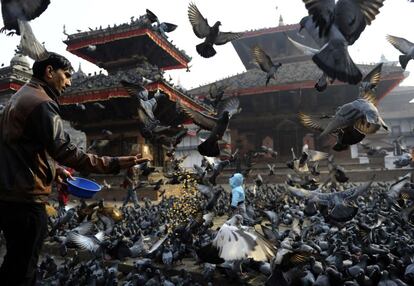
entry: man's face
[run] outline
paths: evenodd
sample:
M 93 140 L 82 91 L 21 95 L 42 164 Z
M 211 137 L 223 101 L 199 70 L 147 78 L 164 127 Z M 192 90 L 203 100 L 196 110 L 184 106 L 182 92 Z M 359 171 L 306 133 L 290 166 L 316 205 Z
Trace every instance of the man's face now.
M 46 80 L 49 85 L 57 90 L 60 94 L 64 92 L 64 91 L 67 87 L 71 86 L 71 73 L 69 69 L 59 69 L 55 70 L 51 66 L 47 67 L 46 76 L 47 80 Z

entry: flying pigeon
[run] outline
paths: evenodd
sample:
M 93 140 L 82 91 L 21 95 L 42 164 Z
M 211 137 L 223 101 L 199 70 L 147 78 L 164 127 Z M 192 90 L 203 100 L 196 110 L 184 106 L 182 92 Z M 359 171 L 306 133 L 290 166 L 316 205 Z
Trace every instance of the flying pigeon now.
M 336 79 L 353 84 L 359 83 L 362 78 L 362 74 L 351 58 L 348 52 L 348 45 L 352 45 L 360 36 L 365 29 L 375 18 L 383 4 L 384 0 L 340 0 L 335 3 L 335 0 L 303 0 L 310 16 L 303 18 L 300 23 L 301 29 L 305 28 L 314 40 L 321 45 L 321 50 L 316 54 L 312 58 L 316 65 L 331 78 Z
M 215 55 L 216 51 L 213 46 L 216 45 L 222 45 L 226 43 L 239 38 L 243 35 L 242 33 L 224 32 L 219 32 L 219 27 L 222 22 L 218 21 L 211 27 L 210 27 L 206 18 L 204 18 L 194 3 L 190 3 L 188 9 L 188 16 L 194 32 L 197 37 L 201 39 L 205 39 L 204 42 L 196 46 L 196 50 L 202 57 L 209 58 Z
M 267 86 L 271 78 L 275 79 L 277 70 L 283 65 L 280 63 L 274 64 L 269 56 L 265 52 L 262 48 L 258 46 L 254 46 L 252 49 L 252 53 L 254 60 L 261 70 L 267 73 L 266 78 L 266 86 Z

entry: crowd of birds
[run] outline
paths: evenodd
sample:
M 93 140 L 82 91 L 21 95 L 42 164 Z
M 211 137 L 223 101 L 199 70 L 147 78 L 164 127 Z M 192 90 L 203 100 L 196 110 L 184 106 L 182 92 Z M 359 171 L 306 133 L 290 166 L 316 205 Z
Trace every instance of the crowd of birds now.
M 146 199 L 138 206 L 118 207 L 102 200 L 77 203 L 67 207 L 49 206 L 48 247 L 52 244 L 58 253 L 45 255 L 38 268 L 38 285 L 322 285 L 412 285 L 414 281 L 414 203 L 413 180 L 410 173 L 391 183 L 374 182 L 374 177 L 369 182 L 357 184 L 350 182 L 344 169 L 335 163 L 333 157 L 325 153 L 312 150 L 305 145 L 300 155 L 292 154 L 292 160 L 287 163 L 293 170 L 284 184 L 270 184 L 265 181 L 274 174 L 269 163 L 269 174 L 256 174 L 251 183 L 245 185 L 247 212 L 234 215 L 230 207 L 230 192 L 214 181 L 218 172 L 229 165 L 226 161 L 215 162 L 207 157 L 190 171 L 181 166 L 182 160 L 176 159 L 177 184 L 181 184 L 182 194 L 178 197 L 163 196 L 157 203 Z M 319 182 L 317 165 L 323 160 L 327 161 L 329 175 L 326 181 Z M 264 146 L 258 154 L 253 154 L 253 161 L 265 155 L 271 156 L 273 150 Z M 253 176 L 251 170 L 243 169 L 246 177 Z M 120 266 L 128 262 L 130 266 L 127 270 Z M 232 163 L 236 160 L 237 154 L 233 154 Z M 173 271 L 181 265 L 181 270 Z
M 220 147 L 231 118 L 241 112 L 238 98 L 225 96 L 225 86 L 211 85 L 207 100 L 213 106 L 209 113 L 198 111 L 183 102 L 177 102 L 177 110 L 192 120 L 200 128 L 211 132 L 198 147 L 199 153 L 204 156 L 202 162 L 191 170 L 181 167 L 184 158 L 175 158 L 175 148 L 188 133 L 183 126 L 172 136 L 159 135 L 173 127 L 162 125 L 154 112 L 165 95 L 159 92 L 152 95 L 140 84 L 121 80 L 120 84 L 140 103 L 137 109 L 138 128 L 143 137 L 157 141 L 162 140 L 172 167 L 171 172 L 164 174 L 170 184 L 182 184 L 182 195 L 178 197 L 162 197 L 158 204 L 145 199 L 141 206 L 118 208 L 102 201 L 81 203 L 68 208 L 49 206 L 49 231 L 47 240 L 59 248 L 59 258 L 46 255 L 38 268 L 38 285 L 213 285 L 220 276 L 219 284 L 232 283 L 238 285 L 249 284 L 252 277 L 262 277 L 258 285 L 349 285 L 372 286 L 414 285 L 414 220 L 414 184 L 410 173 L 391 183 L 375 182 L 374 176 L 367 182 L 359 184 L 351 183 L 344 169 L 336 163 L 332 155 L 311 149 L 305 144 L 299 156 L 292 151 L 292 159 L 286 164 L 293 172 L 287 175 L 285 184 L 274 185 L 266 183 L 261 174 L 256 174 L 253 185 L 246 185 L 246 213 L 234 214 L 230 208 L 230 192 L 217 183 L 217 179 L 225 168 L 233 164 L 245 178 L 251 176 L 255 161 L 263 155 L 275 159 L 278 152 L 267 146 L 262 146 L 261 150 L 242 155 L 236 152 L 224 155 Z M 308 114 L 301 112 L 298 116 L 304 125 L 321 133 L 321 137 L 331 135 L 337 138 L 332 150 L 340 152 L 362 141 L 366 136 L 388 127 L 377 110 L 376 86 L 380 83 L 382 63 L 376 66 L 364 76 L 348 53 L 348 47 L 356 42 L 365 28 L 373 22 L 385 0 L 303 0 L 309 14 L 300 21 L 300 34 L 304 29 L 320 48 L 312 48 L 288 38 L 294 46 L 310 56 L 323 75 L 314 85 L 320 93 L 335 80 L 360 85 L 358 99 L 338 107 L 334 114 Z M 48 51 L 35 38 L 28 22 L 43 13 L 50 1 L 1 0 L 4 30 L 21 36 L 20 51 L 37 61 L 48 57 Z M 216 54 L 215 45 L 222 45 L 242 37 L 244 33 L 220 32 L 220 20 L 211 26 L 194 3 L 188 5 L 188 17 L 195 35 L 204 41 L 195 47 L 199 55 L 208 59 Z M 282 63 L 274 63 L 263 47 L 256 45 L 251 48 L 252 59 L 265 74 L 265 86 L 276 77 Z M 402 53 L 399 59 L 403 70 L 414 56 L 414 44 L 401 37 L 387 35 L 388 41 Z M 160 21 L 154 13 L 147 9 L 145 17 L 164 37 L 178 27 L 173 24 Z M 185 269 L 178 272 L 170 271 L 187 259 L 200 266 L 202 279 Z M 117 265 L 127 259 L 133 259 L 133 269 L 124 274 Z M 69 249 L 88 251 L 91 258 L 83 261 L 77 251 L 73 256 L 68 254 Z M 321 182 L 319 164 L 326 161 L 328 172 L 327 178 Z M 156 169 L 144 163 L 139 169 L 147 176 Z M 404 154 L 395 165 L 405 166 L 412 161 Z M 270 163 L 267 178 L 276 174 L 275 164 Z M 104 135 L 111 138 L 112 132 L 106 129 Z M 158 181 L 154 188 L 160 188 L 164 181 Z M 225 223 L 214 224 L 224 218 Z

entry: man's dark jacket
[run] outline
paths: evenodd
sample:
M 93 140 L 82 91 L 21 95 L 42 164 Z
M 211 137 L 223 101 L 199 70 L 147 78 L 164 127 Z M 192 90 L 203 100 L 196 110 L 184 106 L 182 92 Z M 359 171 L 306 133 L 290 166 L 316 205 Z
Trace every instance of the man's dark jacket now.
M 33 78 L 30 82 L 23 86 L 18 92 L 13 95 L 0 116 L 0 201 L 35 202 L 45 202 L 51 191 L 51 184 L 55 177 L 56 171 L 56 162 L 82 172 L 107 173 L 115 173 L 119 171 L 119 162 L 117 158 L 111 157 L 101 157 L 83 152 L 70 142 L 69 135 L 64 131 L 57 98 L 57 93 L 43 82 Z

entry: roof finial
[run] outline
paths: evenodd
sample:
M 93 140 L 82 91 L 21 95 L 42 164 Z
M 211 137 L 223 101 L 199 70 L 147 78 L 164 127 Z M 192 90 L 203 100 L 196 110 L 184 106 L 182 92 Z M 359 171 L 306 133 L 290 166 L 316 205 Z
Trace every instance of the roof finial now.
M 284 26 L 284 23 L 282 15 L 280 13 L 279 22 L 279 26 Z

